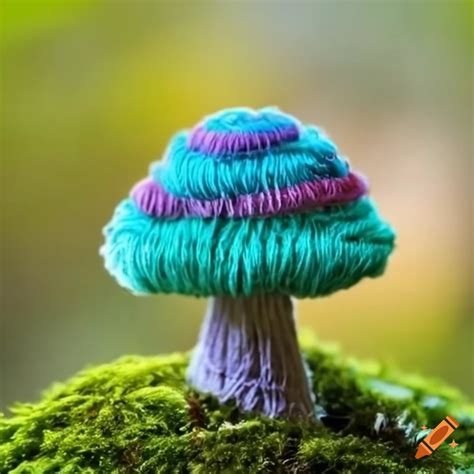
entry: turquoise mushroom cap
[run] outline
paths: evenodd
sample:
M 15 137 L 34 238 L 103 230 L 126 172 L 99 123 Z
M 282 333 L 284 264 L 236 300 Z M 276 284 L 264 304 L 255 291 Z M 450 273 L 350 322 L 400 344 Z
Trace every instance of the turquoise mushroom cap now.
M 134 186 L 129 196 L 121 202 L 104 230 L 105 242 L 101 249 L 106 268 L 122 286 L 136 293 L 177 293 L 200 296 L 220 295 L 245 296 L 261 293 L 278 293 L 304 297 L 315 297 L 350 287 L 363 278 L 381 276 L 394 246 L 395 234 L 391 227 L 381 219 L 373 202 L 369 197 L 366 179 L 351 169 L 347 161 L 341 157 L 335 144 L 317 127 L 305 124 L 275 108 L 260 109 L 234 108 L 207 117 L 190 130 L 179 132 L 171 141 L 161 161 L 152 164 L 149 176 Z

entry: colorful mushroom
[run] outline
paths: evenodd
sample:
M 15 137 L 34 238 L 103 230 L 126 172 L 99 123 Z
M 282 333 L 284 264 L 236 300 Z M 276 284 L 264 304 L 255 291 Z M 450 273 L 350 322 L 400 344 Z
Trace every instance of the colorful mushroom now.
M 179 133 L 172 139 L 163 160 L 152 165 L 149 177 L 137 184 L 128 198 L 119 204 L 111 221 L 105 228 L 105 243 L 101 250 L 107 269 L 122 286 L 136 293 L 176 293 L 210 298 L 207 314 L 188 369 L 188 382 L 199 391 L 215 395 L 221 402 L 234 401 L 243 411 L 253 411 L 272 417 L 315 420 L 315 403 L 304 362 L 298 347 L 291 296 L 302 298 L 322 296 L 352 286 L 364 277 L 375 277 L 382 274 L 394 245 L 394 232 L 378 215 L 373 203 L 367 196 L 367 182 L 362 176 L 352 171 L 331 140 L 320 130 L 274 108 L 261 109 L 233 108 L 207 117 L 192 130 Z

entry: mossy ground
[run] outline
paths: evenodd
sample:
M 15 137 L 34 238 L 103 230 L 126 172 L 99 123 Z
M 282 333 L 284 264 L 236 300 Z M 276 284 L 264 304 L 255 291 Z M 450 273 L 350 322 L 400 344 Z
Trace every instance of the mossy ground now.
M 435 381 L 398 374 L 394 370 L 372 363 L 362 363 L 343 357 L 334 349 L 312 341 L 303 345 L 304 353 L 313 372 L 313 385 L 319 404 L 328 414 L 318 427 L 270 419 L 241 413 L 232 405 L 221 406 L 211 397 L 199 395 L 188 387 L 184 378 L 188 357 L 180 354 L 156 357 L 125 357 L 113 363 L 85 370 L 64 384 L 53 387 L 38 404 L 16 404 L 11 418 L 0 418 L 0 472 L 29 473 L 128 472 L 224 473 L 293 472 L 297 473 L 340 472 L 354 473 L 407 472 L 474 472 L 474 412 L 458 392 Z M 433 427 L 448 414 L 454 416 L 461 424 L 453 437 L 460 445 L 454 449 L 445 443 L 431 456 L 416 461 L 414 455 L 422 424 Z

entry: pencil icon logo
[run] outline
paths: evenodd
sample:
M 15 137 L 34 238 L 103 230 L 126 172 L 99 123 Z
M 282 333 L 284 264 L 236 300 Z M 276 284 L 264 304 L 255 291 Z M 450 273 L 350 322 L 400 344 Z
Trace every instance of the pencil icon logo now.
M 426 438 L 419 443 L 417 451 L 415 456 L 417 460 L 423 457 L 431 455 L 446 439 L 451 434 L 458 428 L 459 424 L 455 419 L 447 415 L 429 434 Z

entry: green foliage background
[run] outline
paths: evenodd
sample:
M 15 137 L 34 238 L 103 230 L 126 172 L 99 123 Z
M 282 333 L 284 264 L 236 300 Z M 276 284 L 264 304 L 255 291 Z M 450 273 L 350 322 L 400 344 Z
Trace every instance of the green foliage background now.
M 385 276 L 324 299 L 301 301 L 298 306 L 299 325 L 313 328 L 322 339 L 338 340 L 349 353 L 395 361 L 406 369 L 439 376 L 473 395 L 472 360 L 473 330 L 470 215 L 472 210 L 471 163 L 472 4 L 468 2 L 219 2 L 209 1 L 185 2 L 113 0 L 4 0 L 1 4 L 1 88 L 2 222 L 1 241 L 2 295 L 0 317 L 1 405 L 37 399 L 41 390 L 55 380 L 63 380 L 87 364 L 105 362 L 125 354 L 149 355 L 190 348 L 194 343 L 206 302 L 180 296 L 136 298 L 119 289 L 103 269 L 97 251 L 102 239 L 100 230 L 133 183 L 145 175 L 150 161 L 160 156 L 171 133 L 222 107 L 238 105 L 260 106 L 274 104 L 304 119 L 324 126 L 355 166 L 370 177 L 372 193 L 384 217 L 399 231 L 398 245 Z

